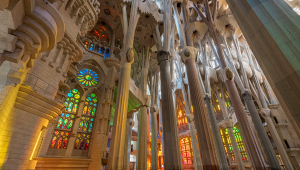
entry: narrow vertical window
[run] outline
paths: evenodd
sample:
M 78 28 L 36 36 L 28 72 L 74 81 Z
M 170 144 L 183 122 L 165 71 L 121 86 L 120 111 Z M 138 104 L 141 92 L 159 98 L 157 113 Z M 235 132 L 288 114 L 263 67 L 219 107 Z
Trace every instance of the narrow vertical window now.
M 81 150 L 88 150 L 90 143 L 93 128 L 93 124 L 95 119 L 97 106 L 97 101 L 98 103 L 97 97 L 95 93 L 91 93 L 91 94 L 87 96 L 85 101 L 79 124 L 77 136 L 75 143 L 74 149 Z
M 76 116 L 80 98 L 80 92 L 76 89 L 71 89 L 67 95 L 68 97 L 65 101 L 64 105 L 66 109 L 64 113 L 62 113 L 55 128 L 55 132 L 54 132 L 50 146 L 50 148 L 65 149 L 67 148 L 68 141 L 69 137 L 69 135 L 72 129 L 75 116 Z

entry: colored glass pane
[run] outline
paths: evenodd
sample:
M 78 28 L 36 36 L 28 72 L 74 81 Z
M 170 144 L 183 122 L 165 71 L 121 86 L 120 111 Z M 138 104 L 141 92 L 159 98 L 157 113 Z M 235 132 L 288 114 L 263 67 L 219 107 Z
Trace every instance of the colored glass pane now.
M 68 108 L 68 112 L 71 112 L 72 111 L 73 103 L 74 102 L 70 102 Z
M 84 125 L 84 131 L 86 131 L 88 127 L 88 122 L 85 122 Z
M 186 137 L 181 139 L 180 138 L 181 153 L 182 159 L 182 163 L 184 164 L 188 164 L 192 165 L 193 156 L 192 153 L 192 149 L 191 144 L 190 137 Z
M 51 148 L 55 148 L 55 146 L 57 138 L 58 137 L 54 136 L 51 142 Z
M 96 109 L 95 106 L 92 110 L 92 114 L 94 117 Z
M 68 129 L 71 129 L 72 127 L 73 120 L 70 120 L 68 125 Z
M 88 132 L 92 132 L 92 123 L 89 124 Z
M 83 121 L 81 121 L 79 126 L 79 130 L 82 131 L 83 129 Z
M 63 118 L 60 118 L 57 125 L 57 128 L 61 128 L 63 120 Z
M 75 143 L 75 144 L 74 148 L 77 149 L 79 148 L 79 139 L 77 139 Z
M 83 150 L 85 142 L 85 140 L 83 139 L 80 144 L 80 148 L 79 149 Z
M 62 147 L 64 149 L 68 148 L 67 147 L 68 139 L 66 138 L 65 137 Z
M 87 112 L 87 106 L 85 106 L 83 110 L 83 114 L 86 114 Z
M 92 109 L 91 105 L 90 107 L 89 105 L 88 111 L 88 115 L 91 115 Z
M 60 148 L 62 143 L 62 139 L 63 141 L 62 137 L 60 137 L 57 143 L 57 144 L 56 148 Z
M 98 82 L 99 77 L 98 77 L 97 73 L 89 69 L 84 69 L 80 70 L 77 76 L 79 82 L 84 85 L 87 86 L 95 86 Z
M 78 105 L 76 103 L 73 107 L 72 111 L 74 114 L 77 110 Z
M 62 128 L 65 129 L 67 127 L 68 119 L 65 119 L 63 123 L 63 124 Z

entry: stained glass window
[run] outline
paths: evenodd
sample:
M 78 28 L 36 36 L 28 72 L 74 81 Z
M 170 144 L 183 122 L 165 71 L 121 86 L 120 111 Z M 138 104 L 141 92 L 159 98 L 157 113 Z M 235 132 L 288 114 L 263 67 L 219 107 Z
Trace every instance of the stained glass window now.
M 80 98 L 80 93 L 77 89 L 73 89 L 72 91 L 71 89 L 67 95 L 68 97 L 65 101 L 64 105 L 66 108 L 66 112 L 76 113 L 77 111 Z
M 89 44 L 86 40 L 84 43 L 85 47 L 88 47 L 88 43 Z
M 247 161 L 248 161 L 248 158 L 243 144 L 239 129 L 235 126 L 234 128 L 233 126 L 233 130 L 235 138 L 237 142 L 238 147 L 242 158 L 242 160 Z
M 92 128 L 94 120 L 94 118 L 86 117 L 82 116 L 80 122 L 78 131 L 79 129 L 79 131 L 92 132 Z
M 80 133 L 78 133 L 77 136 L 77 138 L 75 142 L 74 149 L 84 150 L 88 150 L 90 144 L 90 140 L 91 136 L 90 134 Z
M 90 138 L 93 128 L 93 124 L 95 120 L 97 105 L 98 102 L 97 97 L 95 93 L 90 93 L 86 98 L 84 105 L 82 114 L 80 119 L 79 128 L 78 126 L 77 140 L 76 138 L 74 149 L 84 150 L 88 150 L 90 142 Z
M 90 49 L 91 50 L 95 49 L 94 48 L 94 44 L 91 44 Z
M 67 148 L 68 138 L 70 133 L 69 132 L 59 131 L 55 131 L 50 145 L 51 148 L 60 148 L 65 149 Z
M 71 89 L 67 95 L 68 96 L 66 100 L 65 101 L 64 105 L 66 108 L 66 112 L 62 113 L 62 114 L 58 120 L 58 122 L 55 128 L 55 132 L 53 135 L 50 147 L 53 148 L 60 148 L 64 149 L 67 147 L 69 134 L 71 132 L 73 124 L 74 124 L 74 119 L 76 115 L 78 109 L 80 98 L 81 98 L 80 93 L 77 89 Z
M 187 165 L 193 165 L 193 152 L 191 143 L 191 139 L 190 137 L 187 137 L 180 139 L 180 145 L 181 149 L 182 161 L 183 165 L 189 164 Z
M 84 85 L 89 87 L 94 86 L 98 83 L 98 78 L 99 80 L 97 73 L 95 71 L 88 69 L 83 69 L 81 70 L 80 70 L 77 77 L 80 83 Z
M 228 154 L 229 158 L 230 156 L 232 161 L 236 161 L 236 159 L 231 142 L 228 132 L 228 129 L 221 129 L 220 132 L 224 147 L 227 156 Z M 233 128 L 234 135 L 239 149 L 243 162 L 244 161 L 248 161 L 248 158 L 245 149 L 243 145 L 242 139 L 240 135 L 239 130 L 235 125 Z
M 179 97 L 177 103 L 177 110 L 176 108 L 177 112 L 177 116 L 178 126 L 184 125 L 188 123 L 187 121 L 186 114 L 184 110 L 184 106 L 182 105 L 184 105 L 184 101 L 182 101 Z

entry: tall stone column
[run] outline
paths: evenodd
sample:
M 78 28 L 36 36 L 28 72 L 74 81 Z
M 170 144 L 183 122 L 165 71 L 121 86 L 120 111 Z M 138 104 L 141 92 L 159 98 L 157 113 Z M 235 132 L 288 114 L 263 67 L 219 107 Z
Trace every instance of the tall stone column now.
M 272 169 L 281 169 L 277 158 L 275 153 L 273 149 L 270 141 L 262 124 L 261 120 L 259 116 L 256 108 L 253 101 L 251 93 L 247 90 L 242 94 L 242 96 L 246 104 L 249 111 L 255 128 L 261 144 L 264 150 L 264 152 L 268 160 L 269 164 Z
M 212 104 L 211 96 L 210 96 L 207 94 L 206 94 L 204 99 L 207 107 L 208 113 L 208 115 L 212 131 L 214 141 L 217 152 L 218 158 L 220 165 L 220 169 L 222 170 L 229 169 L 228 165 L 225 150 L 222 141 L 217 123 L 215 116 L 215 115 Z M 208 81 L 210 81 L 209 79 Z
M 181 7 L 182 15 L 187 46 L 181 51 L 181 58 L 186 66 L 187 75 L 190 89 L 191 91 L 191 98 L 194 109 L 195 123 L 197 131 L 200 150 L 201 155 L 207 155 L 202 157 L 202 161 L 203 169 L 219 169 L 219 165 L 215 161 L 217 158 L 215 145 L 211 145 L 211 138 L 209 137 L 212 133 L 209 125 L 208 114 L 206 109 L 199 79 L 197 73 L 196 63 L 195 62 L 197 53 L 197 49 L 193 47 L 192 33 L 190 29 L 189 23 L 189 19 L 186 2 L 184 2 Z
M 284 164 L 285 169 L 290 170 L 294 170 L 294 169 L 288 156 L 283 145 L 279 135 L 278 134 L 278 133 L 271 118 L 271 113 L 270 109 L 262 109 L 262 115 L 266 121 L 269 129 L 274 140 L 274 142 L 282 160 Z
M 127 170 L 129 170 L 130 159 L 131 147 L 132 130 L 134 123 L 133 118 L 130 118 L 129 122 L 128 131 L 128 140 L 127 155 Z
M 196 170 L 201 170 L 202 168 L 201 158 L 200 154 L 199 147 L 197 140 L 195 127 L 194 118 L 191 111 L 191 105 L 190 100 L 189 100 L 187 95 L 185 86 L 183 80 L 181 69 L 180 70 L 179 64 L 174 63 L 176 66 L 177 72 L 179 76 L 179 81 L 181 84 L 181 89 L 183 96 L 185 104 L 185 108 L 187 120 L 188 121 L 191 138 L 193 151 L 195 165 L 194 166 Z M 190 92 L 189 95 L 190 97 Z
M 180 55 L 182 59 L 186 66 L 187 76 L 188 76 L 189 86 L 191 91 L 191 95 L 192 103 L 194 107 L 194 111 L 195 121 L 198 137 L 198 139 L 200 150 L 201 155 L 205 155 L 207 156 L 203 156 L 202 159 L 203 168 L 206 169 L 219 169 L 219 165 L 214 163 L 214 160 L 217 159 L 217 155 L 214 154 L 215 146 L 216 145 L 210 145 L 211 141 L 209 139 L 209 133 L 211 133 L 211 129 L 209 125 L 209 121 L 207 111 L 205 107 L 205 105 L 203 95 L 201 89 L 200 82 L 198 78 L 196 67 L 195 59 L 196 59 L 197 50 L 193 47 L 188 46 L 183 49 Z
M 150 110 L 151 116 L 151 133 L 152 133 L 151 140 L 151 170 L 158 170 L 158 160 L 157 143 L 157 116 L 158 110 L 157 106 L 152 106 Z
M 144 105 L 142 107 L 141 105 L 140 111 L 138 123 L 139 123 L 138 130 L 138 144 L 139 142 L 138 149 L 138 169 L 145 170 L 147 169 L 147 121 L 147 107 L 148 106 Z M 140 82 L 141 84 L 140 88 L 142 89 L 144 97 L 145 96 L 147 96 L 147 80 L 148 76 L 149 60 L 149 48 L 147 47 L 148 48 L 143 47 L 142 50 L 141 60 L 142 70 L 142 74 Z
M 178 162 L 178 160 L 181 160 L 181 154 L 176 151 L 180 148 L 179 142 L 178 133 L 176 133 L 175 128 L 177 128 L 176 121 L 177 120 L 175 114 L 173 99 L 172 93 L 170 71 L 170 56 L 169 52 L 165 51 L 158 51 L 157 55 L 157 59 L 160 67 L 161 89 L 162 107 L 162 114 L 163 134 L 163 138 L 164 160 L 164 169 L 167 170 L 178 170 L 182 169 L 181 162 L 182 161 Z
M 147 108 L 146 106 L 142 106 L 140 109 L 140 111 L 138 123 L 139 123 L 138 128 L 138 165 L 138 169 L 145 170 L 147 169 Z
M 131 64 L 134 59 L 134 53 L 132 49 L 133 45 L 134 38 L 134 34 L 138 19 L 139 19 L 138 6 L 138 0 L 132 1 L 130 17 L 129 28 L 126 35 L 125 45 L 120 53 L 121 57 L 121 65 L 120 76 L 119 80 L 117 97 L 116 101 L 114 121 L 114 126 L 112 134 L 109 157 L 108 162 L 108 170 L 120 170 L 124 169 L 124 148 L 128 144 L 125 140 L 126 128 L 126 121 L 128 105 L 129 91 L 130 78 Z M 126 24 L 128 23 L 123 23 Z

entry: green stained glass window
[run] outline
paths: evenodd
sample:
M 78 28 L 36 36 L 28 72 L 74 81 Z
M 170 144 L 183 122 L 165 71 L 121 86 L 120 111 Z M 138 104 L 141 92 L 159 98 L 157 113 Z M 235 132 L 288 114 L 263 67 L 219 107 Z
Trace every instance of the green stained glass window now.
M 78 79 L 80 83 L 84 85 L 84 86 L 88 86 L 89 87 L 97 85 L 97 84 L 99 80 L 99 78 L 96 72 L 92 70 L 88 69 L 84 69 L 80 70 L 77 76 Z

